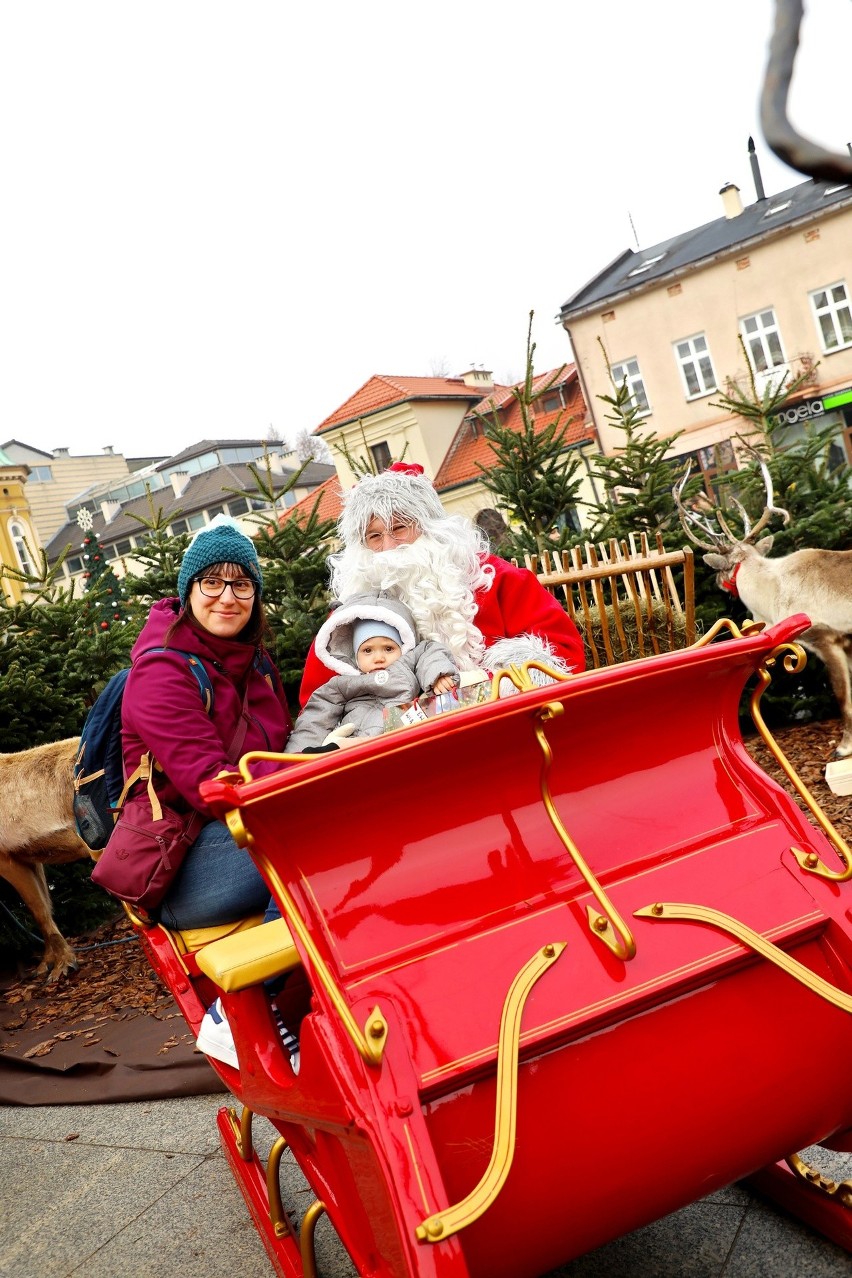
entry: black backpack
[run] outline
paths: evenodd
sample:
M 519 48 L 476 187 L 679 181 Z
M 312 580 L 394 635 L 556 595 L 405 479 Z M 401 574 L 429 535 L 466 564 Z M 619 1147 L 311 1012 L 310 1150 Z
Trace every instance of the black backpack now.
M 85 720 L 73 769 L 74 800 L 73 807 L 77 832 L 90 849 L 99 850 L 105 846 L 114 825 L 125 784 L 121 740 L 121 707 L 124 690 L 130 666 L 116 673 L 108 682 L 90 709 Z M 197 682 L 204 707 L 209 715 L 213 711 L 213 686 L 204 664 L 197 656 L 177 649 L 160 647 L 147 650 L 172 652 L 186 660 Z

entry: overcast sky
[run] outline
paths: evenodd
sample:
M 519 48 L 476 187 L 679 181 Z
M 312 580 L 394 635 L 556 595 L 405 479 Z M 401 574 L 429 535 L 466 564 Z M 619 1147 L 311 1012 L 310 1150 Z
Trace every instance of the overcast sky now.
M 0 166 L 3 185 L 0 249 L 0 437 L 84 454 L 111 445 L 130 456 L 172 453 L 203 438 L 285 436 L 317 425 L 374 374 L 455 375 L 476 363 L 506 382 L 522 376 L 528 313 L 535 310 L 536 370 L 543 371 L 572 358 L 568 340 L 554 318 L 565 299 L 625 248 L 652 244 L 722 215 L 719 188 L 730 180 L 755 199 L 746 139 L 755 136 L 767 195 L 805 180 L 772 158 L 759 130 L 757 106 L 774 8 L 772 0 L 719 0 L 700 7 L 677 1 L 431 0 L 430 4 L 205 0 L 8 0 L 0 6 Z M 850 0 L 810 0 L 792 99 L 792 119 L 803 132 L 841 151 L 852 137 L 848 82 L 852 16 Z

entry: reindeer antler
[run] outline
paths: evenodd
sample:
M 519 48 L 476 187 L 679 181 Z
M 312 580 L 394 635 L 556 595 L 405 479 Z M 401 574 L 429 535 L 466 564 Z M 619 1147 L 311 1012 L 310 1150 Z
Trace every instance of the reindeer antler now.
M 752 543 L 760 532 L 765 528 L 773 514 L 780 515 L 785 525 L 789 524 L 791 517 L 787 509 L 774 506 L 774 489 L 770 473 L 766 461 L 754 446 L 742 441 L 744 450 L 748 453 L 757 461 L 763 478 L 766 496 L 764 509 L 757 523 L 752 527 L 746 516 L 746 524 L 744 534 L 741 540 L 745 543 Z
M 766 462 L 754 447 L 742 441 L 744 450 L 756 458 L 762 474 L 766 493 L 766 504 L 758 521 L 753 525 L 742 503 L 733 495 L 731 499 L 743 522 L 743 534 L 739 538 L 728 524 L 725 513 L 719 505 L 713 505 L 713 513 L 718 529 L 695 511 L 686 509 L 682 501 L 683 491 L 691 473 L 692 461 L 688 461 L 683 475 L 672 491 L 682 527 L 687 536 L 695 545 L 705 550 L 728 550 L 736 544 L 751 544 L 766 526 L 773 515 L 780 515 L 786 524 L 790 522 L 790 514 L 785 509 L 775 506 L 772 480 Z M 698 528 L 710 541 L 701 540 L 691 529 Z
M 697 546 L 702 549 L 712 551 L 720 549 L 724 541 L 724 537 L 706 520 L 694 510 L 688 510 L 683 504 L 682 500 L 683 492 L 691 473 L 692 461 L 689 459 L 682 477 L 672 489 L 672 494 L 676 505 L 683 530 L 689 539 Z M 710 540 L 709 542 L 702 540 L 693 533 L 692 527 L 698 527 Z M 716 514 L 718 519 L 718 508 Z

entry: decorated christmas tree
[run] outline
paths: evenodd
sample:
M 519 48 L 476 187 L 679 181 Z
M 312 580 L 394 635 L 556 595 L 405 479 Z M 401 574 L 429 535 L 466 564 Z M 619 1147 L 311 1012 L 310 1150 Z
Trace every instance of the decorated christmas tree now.
M 93 630 L 105 630 L 127 621 L 120 582 L 106 559 L 104 550 L 93 528 L 93 518 L 90 511 L 84 508 L 78 512 L 77 522 L 83 533 L 82 558 L 85 566 L 83 575 L 86 600 L 85 612 L 90 621 Z

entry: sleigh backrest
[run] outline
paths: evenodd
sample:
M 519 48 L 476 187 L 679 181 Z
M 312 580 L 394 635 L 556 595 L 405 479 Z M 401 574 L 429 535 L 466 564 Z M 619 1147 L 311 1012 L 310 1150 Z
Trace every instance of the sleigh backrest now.
M 591 543 L 566 551 L 525 556 L 525 566 L 535 573 L 541 583 L 559 598 L 583 636 L 589 665 L 594 668 L 691 646 L 695 641 L 694 580 L 693 552 L 688 546 L 666 552 L 659 531 L 652 542 L 645 532 L 619 541 L 614 539 L 596 546 Z

